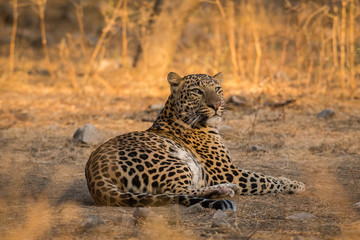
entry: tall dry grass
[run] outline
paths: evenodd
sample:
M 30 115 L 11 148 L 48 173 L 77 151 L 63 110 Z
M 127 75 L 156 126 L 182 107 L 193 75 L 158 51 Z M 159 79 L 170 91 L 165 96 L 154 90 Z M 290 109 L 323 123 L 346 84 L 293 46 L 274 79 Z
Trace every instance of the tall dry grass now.
M 56 28 L 58 21 L 45 13 L 55 10 L 45 0 L 37 0 L 24 5 L 18 5 L 16 1 L 12 1 L 13 10 L 12 33 L 9 55 L 8 71 L 2 71 L 2 75 L 11 77 L 19 61 L 15 57 L 20 55 L 28 57 L 25 61 L 31 61 L 31 56 L 26 56 L 26 50 L 19 44 L 15 45 L 15 33 L 25 31 L 23 26 L 19 30 L 17 12 L 21 12 L 26 8 L 37 8 L 37 13 L 26 17 L 40 17 L 39 27 L 46 66 L 51 76 L 58 82 L 67 82 L 76 90 L 86 85 L 98 84 L 108 89 L 119 88 L 119 82 L 138 81 L 145 84 L 161 78 L 169 71 L 176 70 L 183 74 L 198 72 L 213 73 L 224 71 L 231 87 L 251 86 L 259 88 L 266 86 L 276 89 L 283 85 L 295 87 L 301 92 L 314 91 L 324 95 L 330 90 L 341 88 L 343 94 L 353 96 L 357 93 L 360 71 L 360 60 L 359 49 L 360 43 L 359 28 L 360 10 L 358 1 L 346 0 L 329 2 L 317 1 L 227 1 L 214 0 L 202 1 L 115 1 L 73 1 L 72 6 L 65 5 L 57 0 L 51 1 L 65 7 L 59 14 L 66 12 L 73 15 L 74 22 L 67 20 L 69 25 L 77 25 L 77 28 L 66 28 L 66 20 L 64 30 Z M 63 55 L 65 50 L 71 53 L 64 63 Z M 51 35 L 58 36 L 49 43 L 47 39 Z M 91 29 L 89 25 L 96 26 L 100 24 L 101 29 Z M 120 78 L 107 75 L 111 71 Z M 92 18 L 94 10 L 100 17 Z

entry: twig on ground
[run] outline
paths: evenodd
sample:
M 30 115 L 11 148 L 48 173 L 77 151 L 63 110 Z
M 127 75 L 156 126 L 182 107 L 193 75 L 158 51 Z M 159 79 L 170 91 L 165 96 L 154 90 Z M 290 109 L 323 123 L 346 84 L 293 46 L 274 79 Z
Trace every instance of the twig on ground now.
M 254 112 L 254 118 L 251 124 L 250 130 L 249 132 L 249 136 L 246 145 L 246 152 L 249 152 L 250 148 L 250 143 L 255 131 L 257 116 L 258 116 L 258 112 L 260 108 L 260 103 L 262 95 L 261 93 L 257 98 L 256 107 L 255 105 Z
M 252 236 L 254 236 L 259 229 L 263 226 L 265 222 L 261 223 L 257 228 L 256 226 L 255 230 L 245 239 L 248 240 L 252 238 Z

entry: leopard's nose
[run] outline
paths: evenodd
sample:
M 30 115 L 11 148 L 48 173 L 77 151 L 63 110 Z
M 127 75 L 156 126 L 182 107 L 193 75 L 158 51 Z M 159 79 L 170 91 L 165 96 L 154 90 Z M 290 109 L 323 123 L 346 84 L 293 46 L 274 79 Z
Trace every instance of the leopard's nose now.
M 221 99 L 217 94 L 217 93 L 213 91 L 208 91 L 210 92 L 206 92 L 205 100 L 206 104 L 209 108 L 211 108 L 216 111 L 220 108 L 221 104 Z
M 209 107 L 215 110 L 216 111 L 219 109 L 220 105 L 220 103 L 210 103 L 212 104 L 208 104 L 208 108 Z

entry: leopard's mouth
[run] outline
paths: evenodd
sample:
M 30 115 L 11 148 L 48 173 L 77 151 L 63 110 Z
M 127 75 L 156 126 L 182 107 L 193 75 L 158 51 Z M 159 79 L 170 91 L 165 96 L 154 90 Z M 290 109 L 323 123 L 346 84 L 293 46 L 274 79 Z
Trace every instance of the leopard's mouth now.
M 221 120 L 223 111 L 219 108 L 220 109 L 215 110 L 211 108 L 205 108 L 203 109 L 197 113 L 199 117 L 199 122 L 212 126 L 216 126 Z
M 222 115 L 223 111 L 219 108 L 220 109 L 215 110 L 211 108 L 207 108 L 206 111 L 205 111 L 201 114 L 203 115 L 207 118 L 209 119 L 210 118 L 215 116 L 222 117 Z

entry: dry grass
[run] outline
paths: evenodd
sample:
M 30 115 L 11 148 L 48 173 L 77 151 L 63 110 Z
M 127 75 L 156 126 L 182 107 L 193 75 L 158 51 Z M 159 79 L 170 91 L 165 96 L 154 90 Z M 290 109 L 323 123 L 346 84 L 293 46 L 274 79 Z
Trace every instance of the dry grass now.
M 355 31 L 360 15 L 358 3 L 351 1 L 335 1 L 331 4 L 322 4 L 318 2 L 298 2 L 270 3 L 259 0 L 250 2 L 192 1 L 156 1 L 152 2 L 132 1 L 117 1 L 113 3 L 102 1 L 73 1 L 70 5 L 56 0 L 42 1 L 14 2 L 19 15 L 15 11 L 13 25 L 5 25 L 3 34 L 11 34 L 10 51 L 4 50 L 4 54 L 10 54 L 10 61 L 2 57 L 2 85 L 17 81 L 23 84 L 21 72 L 36 71 L 47 72 L 56 79 L 47 80 L 48 84 L 63 87 L 82 92 L 94 87 L 114 91 L 122 91 L 128 84 L 138 82 L 156 87 L 152 90 L 165 86 L 161 80 L 170 70 L 175 70 L 182 74 L 201 72 L 214 74 L 219 71 L 224 72 L 228 80 L 224 87 L 235 91 L 245 87 L 255 92 L 271 88 L 272 90 L 295 89 L 299 95 L 305 93 L 327 94 L 341 91 L 341 95 L 353 97 L 359 95 L 358 89 L 360 72 L 359 33 Z M 43 63 L 39 64 L 42 54 L 31 46 L 39 45 L 40 41 L 44 50 Z M 66 12 L 67 16 L 64 20 L 60 18 Z M 12 76 L 15 68 L 18 75 Z M 31 21 L 24 26 L 26 19 Z
M 2 44 L 0 49 L 0 239 L 71 239 L 75 238 L 94 239 L 104 238 L 137 239 L 308 239 L 356 239 L 360 234 L 360 212 L 352 205 L 360 201 L 360 135 L 359 78 L 360 74 L 359 31 L 360 7 L 357 1 L 334 1 L 330 4 L 314 1 L 135 1 L 63 1 L 53 0 L 25 1 L 20 0 L 1 4 L 1 11 L 0 27 Z M 245 105 L 229 111 L 224 118 L 222 133 L 236 164 L 241 167 L 277 176 L 282 175 L 305 182 L 307 190 L 301 195 L 245 196 L 234 198 L 239 210 L 226 216 L 231 228 L 211 228 L 213 210 L 189 213 L 185 208 L 174 206 L 151 209 L 151 216 L 139 225 L 133 219 L 134 209 L 101 207 L 95 206 L 87 190 L 83 170 L 88 157 L 95 146 L 78 145 L 70 141 L 76 129 L 86 123 L 93 123 L 109 138 L 118 134 L 148 128 L 157 113 L 146 109 L 147 105 L 164 103 L 169 92 L 165 76 L 170 70 L 182 74 L 223 72 L 226 77 L 224 88 L 227 97 L 237 93 L 246 99 Z M 316 217 L 309 220 L 293 221 L 285 218 L 298 212 L 306 212 Z M 336 114 L 330 119 L 317 119 L 316 114 L 325 108 L 332 108 Z M 271 108 L 272 104 L 295 98 L 296 102 L 280 108 Z M 249 151 L 255 145 L 265 148 L 266 152 Z M 14 7 L 18 10 L 13 14 L 6 10 Z

